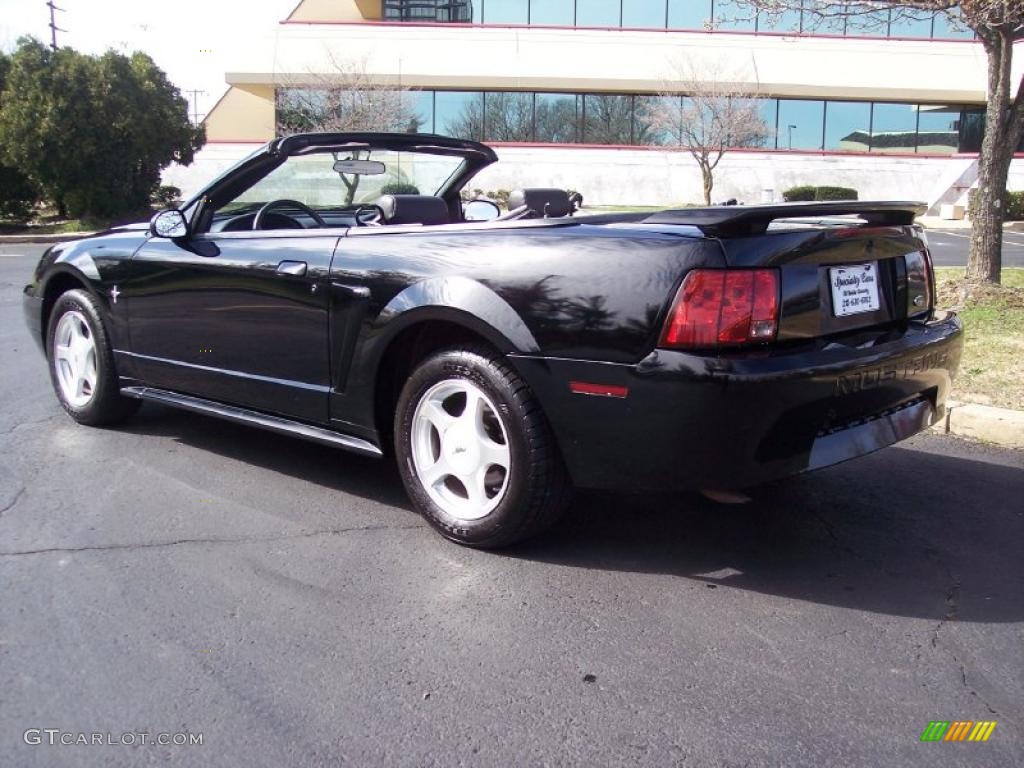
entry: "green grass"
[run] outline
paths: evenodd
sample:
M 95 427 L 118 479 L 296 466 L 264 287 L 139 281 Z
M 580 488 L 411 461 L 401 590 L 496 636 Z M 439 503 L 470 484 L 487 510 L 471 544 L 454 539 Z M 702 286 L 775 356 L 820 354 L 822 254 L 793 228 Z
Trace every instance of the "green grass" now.
M 957 310 L 965 325 L 965 347 L 959 376 L 954 384 L 953 398 L 961 400 L 1024 410 L 1024 268 L 1003 268 L 1002 285 L 991 287 L 972 287 L 965 293 L 962 268 L 936 267 L 937 307 Z

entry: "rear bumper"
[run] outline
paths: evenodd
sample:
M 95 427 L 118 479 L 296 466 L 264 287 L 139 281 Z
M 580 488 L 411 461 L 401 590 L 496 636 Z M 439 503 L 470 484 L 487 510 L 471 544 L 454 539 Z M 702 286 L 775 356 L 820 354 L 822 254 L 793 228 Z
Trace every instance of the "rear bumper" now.
M 638 365 L 613 365 L 590 362 L 516 357 L 514 362 L 543 403 L 574 481 L 580 487 L 640 490 L 699 488 L 740 488 L 826 466 L 877 450 L 921 431 L 942 418 L 951 382 L 959 364 L 963 343 L 961 322 L 948 312 L 927 323 L 912 323 L 904 333 L 875 338 L 855 347 L 834 343 L 800 351 L 748 352 L 744 356 L 708 357 L 658 349 Z M 629 393 L 622 398 L 575 394 L 569 389 L 571 380 L 627 388 Z

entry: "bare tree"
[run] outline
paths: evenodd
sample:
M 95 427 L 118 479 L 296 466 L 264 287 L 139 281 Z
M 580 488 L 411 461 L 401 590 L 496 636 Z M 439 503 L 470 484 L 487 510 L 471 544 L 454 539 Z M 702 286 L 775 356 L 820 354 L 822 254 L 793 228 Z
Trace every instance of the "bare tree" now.
M 308 72 L 302 77 L 289 80 L 277 91 L 277 131 L 280 136 L 309 131 L 343 132 L 363 131 L 416 132 L 421 122 L 414 109 L 411 92 L 381 82 L 367 71 L 367 61 L 363 59 L 339 59 L 332 51 L 327 50 L 328 66 L 326 71 Z
M 771 130 L 761 116 L 756 88 L 743 85 L 739 79 L 724 72 L 720 66 L 701 66 L 687 59 L 674 63 L 670 77 L 664 82 L 664 92 L 657 98 L 645 99 L 643 105 L 644 121 L 657 140 L 667 148 L 677 147 L 690 153 L 702 172 L 704 203 L 710 205 L 715 171 L 723 156 L 732 148 L 764 146 Z
M 985 127 L 978 167 L 978 187 L 972 210 L 973 229 L 966 276 L 969 281 L 999 283 L 1001 278 L 1002 227 L 1005 216 L 1007 179 L 1013 155 L 1024 134 L 1024 78 L 1015 80 L 1012 75 L 1014 42 L 1024 39 L 1024 0 L 889 0 L 885 2 L 855 3 L 833 0 L 734 0 L 746 10 L 776 17 L 787 11 L 803 10 L 804 29 L 833 26 L 841 19 L 848 29 L 871 29 L 887 22 L 918 18 L 924 13 L 938 13 L 947 17 L 952 24 L 968 28 L 976 34 L 987 55 L 987 97 Z

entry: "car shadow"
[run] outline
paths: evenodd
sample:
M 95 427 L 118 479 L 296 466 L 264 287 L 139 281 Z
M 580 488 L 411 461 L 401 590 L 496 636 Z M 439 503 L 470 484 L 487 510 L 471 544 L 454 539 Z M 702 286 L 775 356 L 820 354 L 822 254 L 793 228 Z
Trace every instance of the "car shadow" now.
M 695 494 L 624 494 L 580 492 L 563 521 L 538 539 L 491 555 L 586 569 L 672 575 L 713 588 L 732 588 L 860 610 L 940 621 L 1009 622 L 1024 620 L 1024 563 L 1019 552 L 1024 536 L 1024 469 L 896 446 L 837 467 L 758 488 L 746 505 L 722 505 Z M 122 431 L 168 437 L 187 445 L 413 513 L 393 462 L 376 460 L 213 418 L 148 403 Z
M 376 459 L 252 427 L 152 403 L 146 403 L 128 423 L 118 427 L 118 431 L 136 434 L 168 437 L 182 444 L 316 484 L 323 487 L 402 509 L 414 514 L 393 461 Z
M 1012 622 L 1024 619 L 1024 560 L 1020 556 L 1024 530 L 1024 469 L 902 448 L 891 449 L 826 470 L 755 489 L 747 505 L 722 505 L 694 493 L 668 495 L 580 494 L 567 517 L 546 536 L 505 553 L 510 556 L 578 568 L 674 575 L 715 588 L 732 588 L 879 613 L 927 619 L 981 622 Z

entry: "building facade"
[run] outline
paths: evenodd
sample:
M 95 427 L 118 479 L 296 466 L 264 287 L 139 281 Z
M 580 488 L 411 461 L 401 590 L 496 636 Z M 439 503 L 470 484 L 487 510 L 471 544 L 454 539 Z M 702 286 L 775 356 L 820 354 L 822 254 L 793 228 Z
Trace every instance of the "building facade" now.
M 588 203 L 667 205 L 698 202 L 702 195 L 698 167 L 651 116 L 675 100 L 685 107 L 687 96 L 676 77 L 683 66 L 692 72 L 713 71 L 736 91 L 755 96 L 765 135 L 728 153 L 716 172 L 716 199 L 733 197 L 749 202 L 780 198 L 783 190 L 797 184 L 829 184 L 854 187 L 862 197 L 915 198 L 934 204 L 957 201 L 974 181 L 984 118 L 986 63 L 982 45 L 942 15 L 920 14 L 910 18 L 877 10 L 855 23 L 823 22 L 811 12 L 759 17 L 728 0 L 303 0 L 265 39 L 253 41 L 226 77 L 229 89 L 206 119 L 209 144 L 191 169 L 170 168 L 166 180 L 191 192 L 217 170 L 288 127 L 300 105 L 338 108 L 354 77 L 403 94 L 402 125 L 382 126 L 484 140 L 497 148 L 502 163 L 484 173 L 475 185 L 487 190 L 553 185 L 580 190 Z

